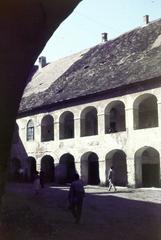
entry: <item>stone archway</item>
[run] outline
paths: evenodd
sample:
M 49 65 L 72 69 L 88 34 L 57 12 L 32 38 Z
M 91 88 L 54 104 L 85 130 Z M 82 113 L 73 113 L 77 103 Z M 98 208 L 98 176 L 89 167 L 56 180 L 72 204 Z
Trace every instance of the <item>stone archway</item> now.
M 41 140 L 42 142 L 54 140 L 54 120 L 52 116 L 51 115 L 47 115 L 45 116 L 44 116 L 41 122 Z
M 63 155 L 62 155 L 59 162 L 59 182 L 63 184 L 70 183 L 74 180 L 74 176 L 76 172 L 75 163 L 73 155 L 72 155 L 68 153 L 67 153 Z
M 53 182 L 54 180 L 55 172 L 54 163 L 54 159 L 49 155 L 45 155 L 41 160 L 41 171 L 43 171 L 44 175 L 44 181 L 47 182 Z
M 124 131 L 126 130 L 125 123 L 125 106 L 123 102 L 121 101 L 112 101 L 112 102 L 108 104 L 105 110 L 105 133 L 112 133 L 117 132 Z
M 35 158 L 30 156 L 30 157 L 27 158 L 28 166 L 28 175 L 29 181 L 33 181 L 35 177 L 36 169 L 36 162 Z
M 147 147 L 140 148 L 135 154 L 135 175 L 136 187 L 159 187 L 160 183 L 160 159 L 159 152 L 155 149 L 151 147 L 145 146 Z
M 134 129 L 139 129 L 157 127 L 158 125 L 158 110 L 157 99 L 155 95 L 147 93 L 148 94 L 143 94 L 136 98 L 133 105 L 134 126 Z
M 1 101 L 0 112 L 3 113 L 0 120 L 0 133 L 1 131 L 0 142 L 1 161 L 0 170 L 0 199 L 4 193 L 7 169 L 8 164 L 7 164 L 10 154 L 13 130 L 20 102 L 23 92 L 32 70 L 35 61 L 51 36 L 61 23 L 74 9 L 81 0 L 59 1 L 24 1 L 14 0 L 16 1 L 9 0 L 9 1 L 0 1 L 0 13 L 1 33 L 3 37 L 0 38 L 1 53 L 3 57 L 1 61 L 2 66 L 0 70 L 1 79 L 0 84 L 1 84 L 0 91 Z
M 62 113 L 59 120 L 59 133 L 60 139 L 65 139 L 74 138 L 74 114 L 72 112 L 68 111 L 67 111 L 63 113 Z
M 88 107 L 84 109 L 81 113 L 81 117 L 80 121 L 81 127 L 81 134 L 82 138 L 84 136 L 88 136 L 97 135 L 98 133 L 98 126 L 97 109 L 94 107 Z
M 83 155 L 81 158 L 81 177 L 85 184 L 98 185 L 100 183 L 99 172 L 99 166 L 98 157 L 96 153 L 92 152 L 88 152 L 84 154 Z
M 106 155 L 106 180 L 108 180 L 108 173 L 111 166 L 113 166 L 113 167 L 115 171 L 115 181 L 116 185 L 121 186 L 126 186 L 127 184 L 127 170 L 126 155 L 122 150 L 116 149 L 111 151 Z

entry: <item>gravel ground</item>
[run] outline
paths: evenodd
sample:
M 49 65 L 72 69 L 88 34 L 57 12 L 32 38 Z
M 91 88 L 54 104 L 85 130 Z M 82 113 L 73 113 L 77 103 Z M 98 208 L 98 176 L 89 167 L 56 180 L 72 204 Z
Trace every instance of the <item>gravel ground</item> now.
M 71 214 L 68 209 L 68 204 L 67 197 L 69 187 L 51 186 L 47 186 L 40 192 L 38 196 L 34 196 L 32 185 L 30 184 L 9 184 L 7 188 L 1 215 L 2 217 L 0 240 L 57 240 L 63 240 L 67 239 L 76 240 L 108 240 L 108 238 L 115 240 L 161 240 L 161 189 L 154 188 L 142 189 L 132 189 L 119 187 L 117 192 L 108 192 L 107 187 L 91 186 L 85 186 L 86 194 L 84 202 L 81 224 L 75 224 Z

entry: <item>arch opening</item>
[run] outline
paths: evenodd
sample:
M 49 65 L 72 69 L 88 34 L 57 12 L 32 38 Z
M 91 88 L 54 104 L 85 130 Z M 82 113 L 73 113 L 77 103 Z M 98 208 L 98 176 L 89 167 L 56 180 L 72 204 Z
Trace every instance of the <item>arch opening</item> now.
M 44 180 L 46 183 L 53 182 L 55 178 L 55 174 L 54 159 L 49 155 L 45 155 L 41 160 L 41 171 L 43 172 Z
M 114 174 L 115 184 L 118 186 L 126 186 L 127 184 L 127 171 L 126 154 L 121 150 L 116 149 L 114 150 L 113 150 L 106 155 L 106 181 L 108 181 L 108 174 L 111 166 L 113 166 L 114 170 Z
M 74 176 L 76 172 L 75 163 L 74 157 L 70 154 L 68 153 L 63 155 L 62 155 L 59 162 L 59 171 L 61 174 L 59 177 L 59 182 L 63 184 L 70 183 L 74 180 Z
M 54 120 L 52 116 L 50 115 L 46 115 L 48 116 L 44 116 L 41 122 L 41 140 L 42 142 L 47 141 L 48 141 L 54 140 Z
M 59 133 L 60 139 L 65 139 L 74 138 L 74 116 L 72 112 L 66 111 L 68 112 L 64 112 L 60 117 L 59 122 Z
M 81 116 L 81 137 L 86 136 L 90 136 L 99 134 L 98 133 L 98 124 L 97 113 L 97 109 L 93 107 L 88 107 L 82 111 Z
M 30 157 L 27 158 L 28 166 L 28 177 L 29 181 L 33 181 L 35 177 L 36 171 L 36 162 L 35 158 L 30 156 Z
M 119 101 L 113 101 L 106 107 L 105 112 L 105 133 L 113 133 L 123 131 L 125 131 L 125 107 L 123 102 Z
M 140 96 L 134 101 L 133 113 L 134 119 L 134 129 L 142 129 L 147 128 L 158 127 L 158 113 L 157 100 L 156 96 L 155 96 L 151 94 L 144 94 Z
M 135 153 L 135 173 L 136 187 L 159 187 L 160 185 L 160 161 L 159 152 L 155 149 L 151 147 L 144 147 L 140 149 Z
M 99 172 L 99 168 L 98 155 L 93 152 L 87 152 L 89 153 L 85 153 L 81 158 L 81 176 L 82 180 L 86 183 L 84 184 L 97 185 L 100 183 Z

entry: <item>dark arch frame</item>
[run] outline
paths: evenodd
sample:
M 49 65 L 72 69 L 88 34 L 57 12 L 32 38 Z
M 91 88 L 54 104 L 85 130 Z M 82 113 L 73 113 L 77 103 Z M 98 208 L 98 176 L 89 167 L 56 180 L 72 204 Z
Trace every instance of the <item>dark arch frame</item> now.
M 154 127 L 158 127 L 158 111 L 157 98 L 156 96 L 152 94 L 147 93 L 141 95 L 136 98 L 133 104 L 133 111 L 134 127 L 135 131 L 137 129 L 151 128 Z
M 28 166 L 28 177 L 29 181 L 33 182 L 32 181 L 34 180 L 37 169 L 36 171 L 36 159 L 34 157 L 30 156 L 27 158 Z
M 55 171 L 54 158 L 52 156 L 48 155 L 44 155 L 41 160 L 41 174 L 43 171 L 44 181 L 47 182 L 54 182 L 55 178 Z
M 135 162 L 135 179 L 136 187 L 159 187 L 160 185 L 160 155 L 158 151 L 154 148 L 149 146 L 145 146 L 143 147 L 142 147 L 136 151 L 134 156 Z
M 97 109 L 95 107 L 91 106 L 89 106 L 82 110 L 80 118 L 80 133 L 81 137 L 87 136 L 91 136 L 99 134 L 98 133 L 98 124 Z
M 59 138 L 62 139 L 67 139 L 74 138 L 74 114 L 72 112 L 68 111 L 62 113 L 59 119 Z
M 107 153 L 105 158 L 106 164 L 106 180 L 108 183 L 108 175 L 110 167 L 113 166 L 115 173 L 115 184 L 119 186 L 127 186 L 128 182 L 127 169 L 127 164 L 126 155 L 124 151 L 120 149 L 114 149 Z
M 42 142 L 54 140 L 54 119 L 51 115 L 47 114 L 49 115 L 44 116 L 41 121 L 41 140 Z
M 81 177 L 82 179 L 86 184 L 97 185 L 100 183 L 99 170 L 99 162 L 98 155 L 96 153 L 92 152 L 87 152 L 83 154 L 81 158 Z
M 73 155 L 69 153 L 67 153 L 63 154 L 60 158 L 59 162 L 59 166 L 61 173 L 61 177 L 60 182 L 64 184 L 69 183 L 70 183 L 74 180 L 74 176 L 76 172 L 75 161 L 74 157 Z
M 112 133 L 124 131 L 126 130 L 125 110 L 125 105 L 122 101 L 118 100 L 114 101 L 113 101 L 108 104 L 105 109 L 105 115 L 104 113 L 105 119 L 105 133 Z

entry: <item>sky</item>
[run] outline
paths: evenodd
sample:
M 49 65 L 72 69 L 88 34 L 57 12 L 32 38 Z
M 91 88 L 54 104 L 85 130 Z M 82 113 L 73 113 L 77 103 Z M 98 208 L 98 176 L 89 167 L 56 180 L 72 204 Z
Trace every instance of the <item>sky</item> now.
M 133 29 L 143 25 L 143 16 L 149 14 L 149 20 L 153 21 L 161 17 L 161 0 L 83 0 L 75 9 L 72 13 L 58 28 L 54 33 L 46 45 L 40 56 L 46 56 L 47 62 L 51 62 L 78 52 L 84 49 L 89 48 L 101 43 L 101 33 L 106 32 L 108 33 L 108 40 L 113 39 L 126 32 Z

